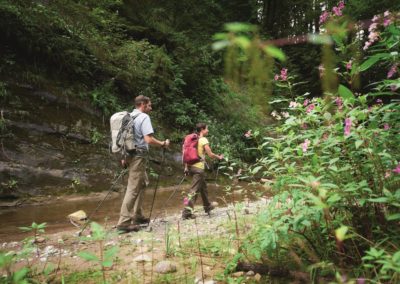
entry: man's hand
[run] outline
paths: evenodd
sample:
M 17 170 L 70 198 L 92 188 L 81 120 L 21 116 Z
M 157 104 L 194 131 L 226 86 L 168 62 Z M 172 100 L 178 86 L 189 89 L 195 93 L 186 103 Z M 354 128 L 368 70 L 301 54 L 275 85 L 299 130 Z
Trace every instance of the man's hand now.
M 162 147 L 167 148 L 168 148 L 170 144 L 170 140 L 168 139 L 167 139 L 163 142 Z

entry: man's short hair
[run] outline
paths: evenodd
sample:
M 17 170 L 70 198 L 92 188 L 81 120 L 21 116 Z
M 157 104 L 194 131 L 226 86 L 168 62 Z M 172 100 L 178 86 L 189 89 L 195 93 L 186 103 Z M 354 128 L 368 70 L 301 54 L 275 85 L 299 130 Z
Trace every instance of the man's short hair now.
M 150 102 L 150 98 L 146 96 L 142 95 L 140 95 L 136 97 L 134 102 L 136 107 L 139 107 L 142 103 L 144 104 L 148 104 Z
M 207 128 L 207 124 L 205 123 L 197 123 L 196 126 L 196 132 L 199 133 L 200 133 L 200 131 L 205 129 Z

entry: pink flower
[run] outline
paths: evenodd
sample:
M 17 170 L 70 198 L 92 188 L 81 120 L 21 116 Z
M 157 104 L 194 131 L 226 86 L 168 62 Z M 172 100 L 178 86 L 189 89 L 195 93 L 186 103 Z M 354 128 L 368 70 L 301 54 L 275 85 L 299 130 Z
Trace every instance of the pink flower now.
M 385 123 L 384 126 L 384 130 L 389 130 L 390 129 L 390 125 L 387 123 Z
M 347 70 L 351 70 L 352 66 L 352 60 L 350 60 L 350 61 L 346 63 L 346 68 Z
M 390 14 L 390 10 L 389 12 L 388 10 L 384 12 L 384 17 L 388 17 Z
M 375 23 L 373 23 L 369 26 L 368 31 L 370 32 L 374 31 L 377 27 L 378 24 L 374 22 Z
M 307 129 L 308 127 L 309 126 L 305 123 L 302 123 L 300 127 L 303 129 Z
M 308 139 L 304 139 L 306 140 L 302 143 L 302 148 L 303 152 L 306 152 L 308 148 L 309 144 L 310 146 L 310 141 Z
M 340 1 L 338 4 L 338 8 L 342 10 L 345 6 L 344 1 Z
M 389 19 L 384 19 L 383 26 L 386 27 L 391 24 L 391 20 Z
M 363 50 L 367 50 L 369 47 L 370 46 L 373 44 L 369 41 L 368 41 L 366 42 L 365 43 L 363 49 Z
M 385 172 L 385 176 L 383 177 L 388 178 L 392 175 L 391 174 L 390 170 L 389 170 Z
M 377 99 L 376 102 L 378 104 L 382 104 L 383 103 L 382 99 Z
M 350 118 L 346 118 L 345 121 L 344 135 L 346 136 L 350 135 L 351 125 L 351 120 Z
M 337 16 L 342 16 L 342 12 L 340 8 L 338 7 L 333 7 L 332 12 L 333 10 L 333 13 Z
M 325 11 L 320 15 L 319 22 L 320 24 L 324 24 L 322 23 L 326 22 L 327 18 L 329 17 L 329 13 L 326 11 Z
M 250 138 L 252 135 L 251 130 L 249 130 L 243 135 L 247 138 Z
M 400 164 L 399 162 L 396 168 L 392 170 L 394 173 L 400 174 Z
M 370 33 L 368 36 L 369 40 L 372 42 L 376 41 L 379 37 L 379 33 L 375 31 L 371 32 Z
M 310 104 L 307 108 L 306 112 L 309 113 L 313 110 L 314 110 L 315 106 L 314 104 Z
M 291 101 L 289 105 L 289 108 L 294 108 L 298 107 L 299 104 L 297 102 Z
M 393 77 L 394 74 L 397 73 L 397 66 L 395 63 L 389 70 L 387 74 L 387 77 L 388 79 Z
M 186 196 L 183 201 L 183 204 L 186 206 L 190 205 L 189 204 L 189 200 Z
M 357 284 L 365 284 L 366 281 L 365 278 L 357 278 L 356 283 Z
M 306 99 L 303 104 L 303 106 L 307 106 L 309 102 L 309 99 Z
M 380 16 L 378 15 L 374 15 L 374 17 L 372 19 L 373 22 L 375 22 L 379 20 Z
M 274 79 L 276 81 L 280 80 L 279 79 L 279 75 L 277 74 L 275 74 Z
M 341 110 L 343 107 L 343 101 L 341 97 L 337 97 L 335 100 L 336 105 L 337 103 L 338 110 Z
M 281 76 L 280 74 L 281 80 L 286 81 L 287 79 L 287 69 L 285 68 L 284 67 L 281 71 Z

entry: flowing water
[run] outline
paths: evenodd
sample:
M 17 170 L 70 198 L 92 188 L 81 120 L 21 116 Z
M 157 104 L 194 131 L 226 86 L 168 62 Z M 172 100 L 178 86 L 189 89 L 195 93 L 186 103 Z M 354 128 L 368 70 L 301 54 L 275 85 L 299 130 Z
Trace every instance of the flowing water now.
M 76 199 L 65 200 L 65 198 L 58 199 L 54 196 L 54 202 L 42 205 L 28 205 L 19 207 L 0 209 L 0 218 L 1 222 L 0 231 L 0 242 L 23 240 L 28 234 L 21 231 L 18 227 L 25 226 L 30 226 L 32 222 L 41 223 L 47 222 L 46 233 L 58 232 L 64 229 L 70 229 L 74 227 L 68 220 L 67 216 L 72 213 L 79 210 L 84 210 L 89 217 L 106 195 L 104 194 L 99 198 L 83 197 Z M 186 180 L 181 186 L 177 186 L 165 188 L 158 188 L 152 214 L 152 219 L 156 218 L 159 219 L 166 215 L 177 214 L 183 209 L 182 197 L 185 189 L 186 193 L 191 185 Z M 100 223 L 104 223 L 107 217 L 111 225 L 116 224 L 119 216 L 119 212 L 123 196 L 123 193 L 113 193 L 105 200 L 91 219 Z M 231 197 L 226 194 L 224 186 L 220 186 L 213 182 L 209 182 L 208 187 L 209 197 L 210 201 L 217 201 L 220 206 L 224 206 L 224 200 L 231 201 Z M 234 191 L 235 201 L 239 201 L 245 198 L 252 200 L 256 198 L 254 194 L 255 188 L 250 186 L 244 186 L 240 191 Z M 149 216 L 152 201 L 154 193 L 154 187 L 149 186 L 145 192 L 143 204 L 144 215 Z M 197 200 L 196 205 L 202 205 L 200 195 Z

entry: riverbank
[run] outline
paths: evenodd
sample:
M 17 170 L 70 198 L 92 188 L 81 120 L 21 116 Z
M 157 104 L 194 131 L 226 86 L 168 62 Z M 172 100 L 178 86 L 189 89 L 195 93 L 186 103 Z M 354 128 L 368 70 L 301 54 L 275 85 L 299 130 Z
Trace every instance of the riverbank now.
M 239 233 L 248 229 L 249 222 L 257 212 L 268 204 L 269 199 L 264 198 L 251 202 L 247 200 L 235 206 L 231 204 L 224 207 L 219 207 L 212 211 L 210 216 L 204 213 L 201 207 L 195 207 L 197 218 L 193 220 L 182 220 L 179 213 L 166 216 L 155 216 L 149 227 L 137 232 L 118 235 L 107 220 L 101 224 L 109 233 L 103 239 L 104 250 L 111 248 L 118 248 L 118 253 L 111 268 L 105 272 L 108 282 L 137 283 L 192 283 L 196 279 L 215 283 L 223 272 L 227 265 L 226 261 L 237 253 Z M 19 259 L 13 266 L 14 270 L 28 265 L 38 274 L 36 279 L 49 280 L 57 282 L 64 278 L 65 283 L 98 283 L 101 275 L 98 263 L 85 261 L 78 256 L 79 252 L 86 251 L 99 255 L 99 242 L 91 240 L 91 232 L 89 228 L 79 237 L 79 229 L 70 227 L 51 234 L 41 234 L 36 242 L 32 253 L 22 257 L 24 242 L 5 242 L 1 244 L 3 250 L 16 255 Z M 261 275 L 249 272 L 247 276 L 243 273 L 237 273 L 236 277 L 246 277 L 255 281 L 261 279 Z M 43 272 L 46 267 L 54 267 L 54 271 L 46 276 Z M 163 269 L 171 270 L 170 273 L 162 273 Z M 165 264 L 167 268 L 159 268 Z

